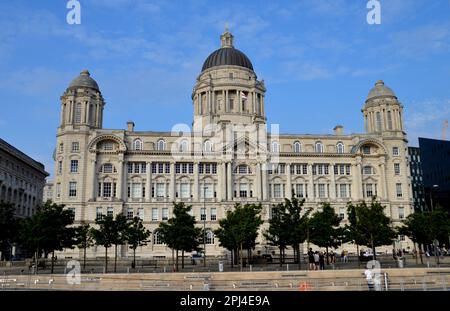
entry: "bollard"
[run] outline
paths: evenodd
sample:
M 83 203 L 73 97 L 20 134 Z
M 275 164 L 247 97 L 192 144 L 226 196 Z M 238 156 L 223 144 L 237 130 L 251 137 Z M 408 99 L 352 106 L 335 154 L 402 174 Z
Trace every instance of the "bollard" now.
M 129 274 L 130 270 L 129 266 L 128 268 L 127 266 L 127 274 Z
M 386 291 L 388 291 L 388 275 L 385 271 L 384 276 L 385 290 Z
M 250 272 L 252 272 L 252 265 L 249 265 L 250 269 Z
M 289 264 L 286 265 L 287 271 L 289 271 Z
M 166 273 L 166 266 L 163 267 L 163 272 Z

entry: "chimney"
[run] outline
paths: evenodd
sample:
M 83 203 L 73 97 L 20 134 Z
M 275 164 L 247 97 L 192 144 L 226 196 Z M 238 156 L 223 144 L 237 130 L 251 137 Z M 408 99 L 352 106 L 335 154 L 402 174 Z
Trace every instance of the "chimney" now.
M 334 130 L 334 135 L 343 135 L 344 133 L 343 126 L 341 125 L 336 125 L 333 130 Z
M 128 121 L 127 124 L 127 131 L 132 132 L 134 131 L 134 127 L 135 125 L 133 121 Z

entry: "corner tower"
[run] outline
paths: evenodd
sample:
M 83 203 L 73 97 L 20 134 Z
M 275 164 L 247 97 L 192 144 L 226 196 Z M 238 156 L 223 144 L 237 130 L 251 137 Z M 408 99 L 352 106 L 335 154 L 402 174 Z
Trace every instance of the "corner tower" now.
M 365 129 L 366 133 L 373 134 L 377 133 L 389 136 L 402 136 L 407 134 L 404 132 L 403 113 L 403 107 L 396 96 L 392 89 L 385 85 L 382 80 L 378 80 L 370 91 L 365 102 L 365 104 L 362 110 L 364 118 Z
M 264 97 L 266 89 L 263 81 L 258 80 L 250 60 L 245 54 L 234 47 L 234 37 L 227 29 L 221 36 L 221 47 L 208 56 L 203 65 L 201 73 L 198 77 L 192 93 L 192 98 L 194 109 L 194 120 L 193 124 L 194 128 L 199 130 L 210 124 L 221 124 L 225 123 L 242 124 L 256 124 L 260 123 L 265 124 Z

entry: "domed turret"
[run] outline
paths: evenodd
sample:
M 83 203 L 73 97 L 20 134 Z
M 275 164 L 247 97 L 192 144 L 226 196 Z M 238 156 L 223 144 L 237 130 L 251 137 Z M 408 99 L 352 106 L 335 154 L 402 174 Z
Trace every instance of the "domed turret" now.
M 234 37 L 227 29 L 221 36 L 221 48 L 211 53 L 207 58 L 204 63 L 202 68 L 202 72 L 210 68 L 220 66 L 237 66 L 247 68 L 253 71 L 253 66 L 249 58 L 242 52 L 234 47 L 233 44 Z
M 69 86 L 69 90 L 71 88 L 75 88 L 84 87 L 93 89 L 99 91 L 99 87 L 97 83 L 94 79 L 90 77 L 90 74 L 88 70 L 83 70 L 78 77 L 73 80 L 72 81 Z
M 368 95 L 366 99 L 366 102 L 372 99 L 386 97 L 397 98 L 395 94 L 392 90 L 392 89 L 388 87 L 385 85 L 383 80 L 378 80 L 375 84 L 375 86 L 370 90 Z

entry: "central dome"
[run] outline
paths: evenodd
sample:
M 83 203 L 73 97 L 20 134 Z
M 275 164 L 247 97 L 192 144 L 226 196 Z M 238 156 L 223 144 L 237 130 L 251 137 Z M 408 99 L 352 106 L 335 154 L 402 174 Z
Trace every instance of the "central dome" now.
M 230 32 L 226 31 L 221 35 L 221 41 L 222 45 L 221 48 L 211 53 L 205 61 L 202 68 L 202 72 L 210 68 L 218 66 L 224 66 L 228 65 L 244 67 L 249 69 L 253 71 L 253 66 L 250 60 L 244 53 L 237 49 L 233 45 L 233 36 Z

